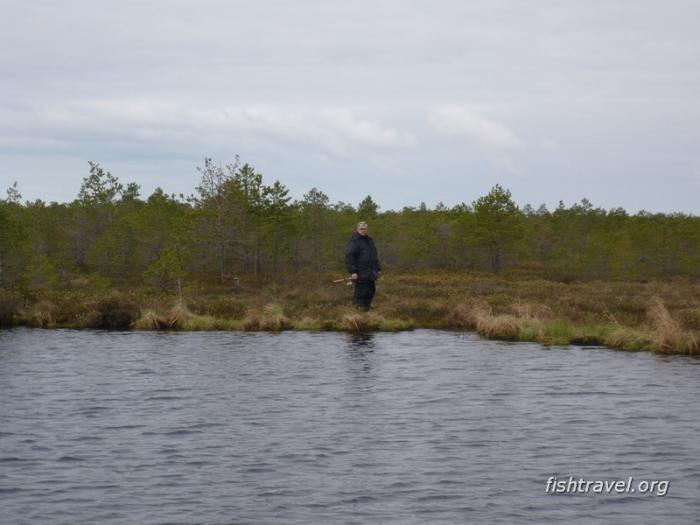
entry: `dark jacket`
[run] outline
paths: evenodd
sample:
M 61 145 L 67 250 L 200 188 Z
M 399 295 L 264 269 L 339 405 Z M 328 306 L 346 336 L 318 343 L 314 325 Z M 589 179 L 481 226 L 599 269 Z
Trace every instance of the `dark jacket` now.
M 381 270 L 376 247 L 373 239 L 368 235 L 363 237 L 356 232 L 354 232 L 346 247 L 345 260 L 346 267 L 349 273 L 357 273 L 359 281 L 372 281 L 376 280 L 376 273 Z

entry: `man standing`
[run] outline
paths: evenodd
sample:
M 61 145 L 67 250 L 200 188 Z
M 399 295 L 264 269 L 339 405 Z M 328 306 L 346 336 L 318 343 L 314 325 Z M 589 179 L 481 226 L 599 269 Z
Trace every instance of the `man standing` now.
M 346 247 L 345 260 L 346 266 L 354 283 L 354 289 L 353 304 L 358 308 L 365 311 L 369 311 L 375 292 L 375 281 L 382 275 L 376 247 L 374 241 L 368 234 L 368 227 L 366 222 L 359 222 L 356 229 Z

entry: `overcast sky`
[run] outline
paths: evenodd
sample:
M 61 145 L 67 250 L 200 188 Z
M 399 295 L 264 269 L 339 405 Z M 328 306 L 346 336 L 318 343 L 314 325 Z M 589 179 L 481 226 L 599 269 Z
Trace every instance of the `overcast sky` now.
M 168 192 L 191 194 L 197 182 L 197 168 L 206 156 L 227 164 L 238 154 L 262 173 L 267 183 L 279 178 L 297 199 L 315 185 L 334 200 L 356 203 L 370 193 L 383 209 L 419 205 L 470 203 L 498 183 L 511 190 L 517 203 L 554 207 L 560 199 L 568 205 L 587 196 L 597 207 L 700 214 L 700 3 L 696 1 L 434 1 L 150 1 L 0 0 L 0 193 L 16 179 L 25 199 L 73 201 L 93 159 L 123 180 L 140 182 L 145 197 L 158 185 Z

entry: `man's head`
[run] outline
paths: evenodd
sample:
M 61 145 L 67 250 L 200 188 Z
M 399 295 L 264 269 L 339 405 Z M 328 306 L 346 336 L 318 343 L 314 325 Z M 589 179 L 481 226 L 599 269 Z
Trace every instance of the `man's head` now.
M 368 227 L 366 222 L 362 221 L 357 224 L 357 228 L 356 230 L 359 235 L 366 236 L 368 233 Z

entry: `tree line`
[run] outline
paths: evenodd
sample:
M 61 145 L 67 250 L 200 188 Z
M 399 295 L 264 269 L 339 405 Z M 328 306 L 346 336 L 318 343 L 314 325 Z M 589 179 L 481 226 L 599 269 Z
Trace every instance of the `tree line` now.
M 261 174 L 238 158 L 224 166 L 207 158 L 197 170 L 200 179 L 191 196 L 168 194 L 159 187 L 149 197 L 142 197 L 138 183 L 123 183 L 98 163 L 92 161 L 75 200 L 65 203 L 23 200 L 16 183 L 8 189 L 6 198 L 0 201 L 0 288 L 14 288 L 30 292 L 51 289 L 82 278 L 118 285 L 151 285 L 167 289 L 179 282 L 227 283 L 236 278 L 275 279 L 284 274 L 305 271 L 343 274 L 343 248 L 358 220 L 367 220 L 379 247 L 383 265 L 388 271 L 443 270 L 477 271 L 565 280 L 600 279 L 640 279 L 700 276 L 700 218 L 683 213 L 627 213 L 623 208 L 601 209 L 585 200 L 567 207 L 562 202 L 553 210 L 516 205 L 509 191 L 496 184 L 489 193 L 468 204 L 408 207 L 383 211 L 370 195 L 355 206 L 342 202 L 332 203 L 324 192 L 314 187 L 299 200 L 291 199 L 288 188 L 278 181 L 266 185 Z

